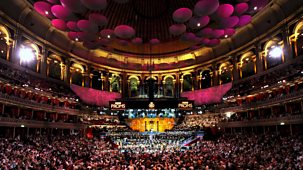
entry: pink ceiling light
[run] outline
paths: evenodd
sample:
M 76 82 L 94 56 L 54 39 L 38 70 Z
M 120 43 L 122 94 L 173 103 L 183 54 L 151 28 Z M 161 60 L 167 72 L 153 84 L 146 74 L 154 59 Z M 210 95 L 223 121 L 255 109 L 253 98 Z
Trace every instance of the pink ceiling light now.
M 77 27 L 82 31 L 94 33 L 97 33 L 98 29 L 97 25 L 93 23 L 88 20 L 79 20 L 77 23 Z
M 78 40 L 78 36 L 77 32 L 68 32 L 68 34 L 67 34 L 70 39 L 76 41 Z
M 174 21 L 179 23 L 183 23 L 189 20 L 192 16 L 192 11 L 190 9 L 186 8 L 180 8 L 176 10 L 173 14 L 173 19 Z
M 107 5 L 107 1 L 105 0 L 81 0 L 82 4 L 86 7 L 91 10 L 101 10 L 105 9 Z
M 137 37 L 133 39 L 132 38 L 132 43 L 136 45 L 139 45 L 143 43 L 143 42 L 142 38 L 138 37 Z
M 207 45 L 210 41 L 210 39 L 206 38 L 204 38 L 200 41 L 205 45 Z
M 227 28 L 224 30 L 224 34 L 225 38 L 230 37 L 234 34 L 235 34 L 235 29 L 231 28 Z
M 228 4 L 223 4 L 221 5 L 220 5 L 214 15 L 215 18 L 225 18 L 229 17 L 233 14 L 234 10 L 234 7 L 232 5 Z
M 239 22 L 239 17 L 235 16 L 232 16 L 227 18 L 221 19 L 220 19 L 219 23 L 219 27 L 222 28 L 231 28 L 236 26 Z
M 51 5 L 49 3 L 41 1 L 37 1 L 39 2 L 34 3 L 34 9 L 40 14 L 47 17 L 48 18 L 52 18 L 50 19 L 54 18 L 54 16 L 51 12 Z
M 79 31 L 78 27 L 77 26 L 77 22 L 73 21 L 68 21 L 66 24 L 68 29 L 74 31 Z
M 204 16 L 212 14 L 216 11 L 219 6 L 219 1 L 217 0 L 201 0 L 197 2 L 194 8 L 194 14 L 198 16 Z
M 66 21 L 69 20 L 74 20 L 75 18 L 75 17 L 71 11 L 71 10 L 60 5 L 55 5 L 51 7 L 51 11 L 53 14 L 55 16 L 60 19 L 62 19 Z
M 169 28 L 170 35 L 171 34 L 175 36 L 177 36 L 183 34 L 186 30 L 186 26 L 183 24 L 173 24 L 175 25 L 171 25 Z
M 180 38 L 181 41 L 194 41 L 196 39 L 196 35 L 193 33 L 190 32 L 183 34 Z
M 54 27 L 62 31 L 66 31 L 67 27 L 65 21 L 60 19 L 53 19 L 51 22 Z
M 154 38 L 150 40 L 150 44 L 155 45 L 160 43 L 160 40 L 156 38 Z
M 208 27 L 209 28 L 205 28 L 201 30 L 199 32 L 198 31 L 196 35 L 200 37 L 210 37 L 212 35 L 213 29 Z
M 65 7 L 69 9 L 74 12 L 79 13 L 83 13 L 87 10 L 86 9 L 81 3 L 80 0 L 61 0 L 61 4 Z
M 135 30 L 131 27 L 127 25 L 121 25 L 117 26 L 114 30 L 115 35 L 120 38 L 124 39 L 128 39 L 134 36 L 135 34 Z
M 115 38 L 114 30 L 110 29 L 104 29 L 100 31 L 100 34 L 102 38 L 112 39 Z
M 192 29 L 199 29 L 204 27 L 208 24 L 209 24 L 210 19 L 209 16 L 203 16 L 201 17 L 192 17 L 189 21 L 188 26 Z
M 92 13 L 90 14 L 89 15 L 89 21 L 91 21 L 91 22 L 96 24 L 97 25 L 101 27 L 106 26 L 108 22 L 107 18 L 103 15 L 98 13 Z
M 240 15 L 241 15 L 248 11 L 249 7 L 247 3 L 240 3 L 235 6 L 234 14 L 239 16 Z
M 216 29 L 212 31 L 212 33 L 211 37 L 215 38 L 219 38 L 223 36 L 224 34 L 224 30 L 220 29 Z
M 246 25 L 250 23 L 252 19 L 253 18 L 249 15 L 242 15 L 244 16 L 240 16 L 238 26 L 241 27 Z

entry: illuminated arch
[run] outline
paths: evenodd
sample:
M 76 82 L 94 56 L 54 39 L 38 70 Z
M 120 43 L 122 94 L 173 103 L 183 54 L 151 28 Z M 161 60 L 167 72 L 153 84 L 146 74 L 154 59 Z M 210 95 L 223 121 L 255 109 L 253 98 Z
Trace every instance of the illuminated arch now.
M 220 64 L 219 69 L 219 74 L 221 75 L 223 71 L 227 70 L 230 71 L 232 71 L 230 69 L 231 63 L 230 62 L 227 62 Z
M 245 52 L 245 53 L 241 55 L 240 60 L 240 65 L 239 63 L 240 67 L 239 69 L 240 71 L 240 77 L 243 78 L 248 77 L 256 73 L 256 66 L 255 61 L 256 63 L 256 59 L 255 55 L 256 56 L 253 51 L 249 51 Z
M 62 62 L 63 61 L 61 57 L 62 56 L 60 56 L 56 54 L 52 53 L 53 54 L 49 55 L 49 58 L 52 59 Z
M 149 76 L 145 78 L 145 80 L 149 80 L 151 77 L 153 80 L 157 80 L 157 77 L 153 76 Z
M 84 68 L 81 64 L 77 63 L 73 63 L 72 66 L 72 68 L 78 69 L 82 72 L 80 73 L 84 73 Z
M 26 40 L 21 44 L 21 48 L 27 47 L 33 49 L 35 55 L 37 60 L 39 60 L 40 49 L 39 48 L 36 44 L 28 40 Z
M 162 83 L 165 84 L 167 78 L 172 78 L 173 81 L 175 81 L 175 78 L 171 75 L 165 75 L 163 79 Z
M 290 41 L 294 51 L 294 53 L 296 57 L 299 56 L 303 54 L 303 48 L 302 50 L 303 42 L 303 20 L 299 21 L 295 26 L 293 31 L 293 35 L 290 36 Z
M 265 43 L 262 54 L 263 54 L 264 59 L 264 63 L 265 69 L 268 69 L 276 66 L 284 62 L 284 54 L 283 50 L 284 46 L 283 42 L 280 38 L 276 37 L 273 38 Z M 281 56 L 277 57 L 269 57 L 270 55 L 271 50 L 274 49 L 274 51 L 276 47 L 282 48 L 281 49 Z
M 132 75 L 127 79 L 129 80 L 133 78 L 134 78 L 138 81 L 140 82 L 140 80 L 138 76 Z
M 265 58 L 267 56 L 270 49 L 271 48 L 274 46 L 280 45 L 279 44 L 280 41 L 282 41 L 278 38 L 276 37 L 266 42 L 263 49 L 264 49 L 265 54 Z
M 244 60 L 248 59 L 246 58 L 253 59 L 253 55 L 254 56 L 256 55 L 251 51 L 247 51 L 249 52 L 245 52 L 245 53 L 241 55 L 240 59 L 241 65 L 243 64 Z
M 294 33 L 296 37 L 301 33 L 303 32 L 303 20 L 299 21 L 295 26 L 293 32 Z
M 7 28 L 2 25 L 0 25 L 0 34 L 4 34 L 2 35 L 0 35 L 0 37 L 4 36 L 3 37 L 6 41 L 6 42 L 8 46 L 11 35 Z

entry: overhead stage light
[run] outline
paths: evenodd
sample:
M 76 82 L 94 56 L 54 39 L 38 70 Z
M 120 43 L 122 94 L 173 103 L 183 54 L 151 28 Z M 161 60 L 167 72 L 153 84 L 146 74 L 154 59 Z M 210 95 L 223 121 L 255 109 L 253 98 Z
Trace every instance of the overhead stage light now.
M 20 48 L 19 54 L 20 60 L 22 63 L 24 62 L 28 62 L 26 63 L 33 61 L 35 59 L 35 55 L 33 50 L 31 48 L 25 47 L 21 47 L 23 48 Z

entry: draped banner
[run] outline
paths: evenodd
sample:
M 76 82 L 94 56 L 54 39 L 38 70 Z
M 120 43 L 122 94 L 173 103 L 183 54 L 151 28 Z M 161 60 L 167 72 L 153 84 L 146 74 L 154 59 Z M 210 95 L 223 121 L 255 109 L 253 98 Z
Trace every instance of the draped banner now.
M 185 97 L 189 100 L 193 100 L 195 101 L 195 105 L 199 105 L 208 104 L 217 103 L 221 102 L 223 96 L 231 89 L 232 85 L 232 83 L 228 83 L 226 84 L 225 84 L 218 86 L 205 89 L 198 90 L 186 92 L 181 93 L 181 97 Z
M 119 93 L 103 91 L 97 90 L 90 88 L 83 87 L 71 84 L 70 87 L 74 92 L 77 96 L 79 96 L 82 101 L 88 104 L 108 107 L 109 105 L 109 101 L 113 101 L 117 98 L 121 98 L 121 94 Z

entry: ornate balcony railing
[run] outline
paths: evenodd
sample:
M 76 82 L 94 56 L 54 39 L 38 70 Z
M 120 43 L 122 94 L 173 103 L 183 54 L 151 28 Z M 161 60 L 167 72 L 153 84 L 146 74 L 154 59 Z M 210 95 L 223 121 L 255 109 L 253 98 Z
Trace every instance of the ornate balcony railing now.
M 74 123 L 55 122 L 39 121 L 33 120 L 29 120 L 17 119 L 5 117 L 0 117 L 0 126 L 15 127 L 21 127 L 40 128 L 50 128 L 69 129 L 82 129 L 86 128 L 87 125 Z
M 268 119 L 249 120 L 236 121 L 232 122 L 221 122 L 217 125 L 220 127 L 226 128 L 237 127 L 246 127 L 265 126 L 273 126 L 280 125 L 299 124 L 303 124 L 303 116 L 302 114 L 300 115 L 291 115 L 283 117 L 272 118 Z
M 286 95 L 284 95 L 279 97 L 271 98 L 273 99 L 262 100 L 247 104 L 244 104 L 240 106 L 236 106 L 232 107 L 224 108 L 220 110 L 221 113 L 228 112 L 233 112 L 242 111 L 254 108 L 262 107 L 266 107 L 277 104 L 282 103 L 284 103 L 288 101 L 292 101 L 301 99 L 303 96 L 303 90 L 302 90 Z
M 0 94 L 0 102 L 6 104 L 15 105 L 33 109 L 34 110 L 41 110 L 51 112 L 62 113 L 72 115 L 79 115 L 80 113 L 80 111 L 76 109 L 72 109 L 63 107 L 53 106 L 48 104 L 38 103 L 34 101 L 13 96 L 1 93 Z

